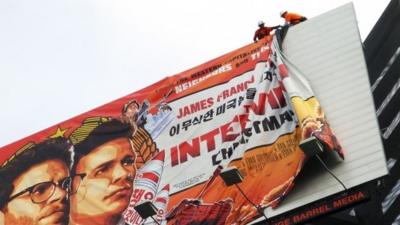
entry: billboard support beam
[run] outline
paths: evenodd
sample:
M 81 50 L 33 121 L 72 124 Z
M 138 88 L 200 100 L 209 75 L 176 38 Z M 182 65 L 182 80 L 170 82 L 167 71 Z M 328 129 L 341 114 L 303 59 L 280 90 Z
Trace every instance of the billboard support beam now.
M 148 201 L 145 201 L 141 203 L 136 205 L 134 208 L 143 219 L 148 219 L 146 218 L 151 217 L 154 222 L 158 225 L 160 225 L 157 220 L 155 220 L 153 216 L 157 214 L 157 208 L 152 202 Z

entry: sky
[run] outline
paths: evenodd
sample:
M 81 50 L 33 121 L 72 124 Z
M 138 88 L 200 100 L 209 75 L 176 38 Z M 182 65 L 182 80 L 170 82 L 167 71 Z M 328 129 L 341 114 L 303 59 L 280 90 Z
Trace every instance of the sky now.
M 263 20 L 267 26 L 282 24 L 283 20 L 278 16 L 281 10 L 293 11 L 311 18 L 350 2 L 343 0 L 262 0 L 241 1 L 237 0 L 206 0 L 198 1 L 170 0 L 166 1 L 108 0 L 0 0 L 0 117 L 3 121 L 0 126 L 0 147 L 39 131 L 145 87 L 165 77 L 174 75 L 241 47 L 250 43 L 259 20 Z M 390 1 L 386 0 L 373 1 L 353 0 L 362 41 L 366 37 Z

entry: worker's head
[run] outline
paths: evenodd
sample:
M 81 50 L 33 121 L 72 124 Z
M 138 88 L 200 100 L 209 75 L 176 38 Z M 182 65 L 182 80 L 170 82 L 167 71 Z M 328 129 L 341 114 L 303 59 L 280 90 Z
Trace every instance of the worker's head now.
M 264 27 L 264 22 L 260 20 L 258 23 L 259 28 L 260 27 Z
M 287 11 L 283 10 L 285 11 L 281 11 L 280 14 L 281 17 L 285 17 L 285 16 L 287 13 Z

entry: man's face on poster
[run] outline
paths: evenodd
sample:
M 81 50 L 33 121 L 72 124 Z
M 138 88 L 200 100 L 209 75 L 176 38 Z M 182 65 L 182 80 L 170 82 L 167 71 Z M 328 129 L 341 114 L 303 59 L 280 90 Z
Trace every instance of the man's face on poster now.
M 81 158 L 77 164 L 75 171 L 76 175 L 73 180 L 72 185 L 77 192 L 71 195 L 71 215 L 77 219 L 81 218 L 97 216 L 110 216 L 122 214 L 128 205 L 133 187 L 133 179 L 136 174 L 135 160 L 136 156 L 132 149 L 128 138 L 118 138 L 101 145 L 92 150 L 89 154 Z
M 68 217 L 68 210 L 66 198 L 67 196 L 67 190 L 68 168 L 65 163 L 60 160 L 55 159 L 53 160 L 48 160 L 37 164 L 31 167 L 13 181 L 14 188 L 10 196 L 10 200 L 5 206 L 3 210 L 4 216 L 4 225 L 66 225 Z

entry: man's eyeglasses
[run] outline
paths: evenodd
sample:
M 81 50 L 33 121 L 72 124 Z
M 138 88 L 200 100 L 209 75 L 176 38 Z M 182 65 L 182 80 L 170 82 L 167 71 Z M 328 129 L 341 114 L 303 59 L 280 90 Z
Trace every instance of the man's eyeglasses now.
M 68 192 L 71 181 L 71 177 L 67 177 L 63 179 L 56 183 L 52 181 L 43 182 L 39 183 L 27 188 L 24 190 L 10 197 L 8 201 L 10 201 L 28 192 L 33 203 L 39 204 L 44 202 L 48 200 L 54 194 L 56 187 L 59 187 Z

